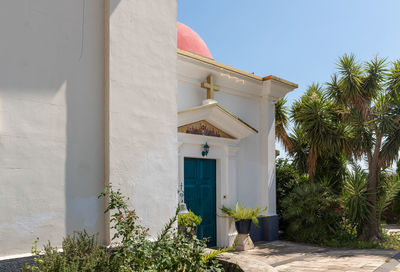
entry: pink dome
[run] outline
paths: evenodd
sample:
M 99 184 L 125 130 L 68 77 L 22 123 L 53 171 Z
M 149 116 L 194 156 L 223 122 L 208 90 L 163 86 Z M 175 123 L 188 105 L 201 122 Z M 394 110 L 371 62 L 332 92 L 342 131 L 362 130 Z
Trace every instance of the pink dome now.
M 179 22 L 177 24 L 177 47 L 182 50 L 191 52 L 208 58 L 213 59 L 213 58 L 206 44 L 198 34 L 193 30 L 189 27 Z

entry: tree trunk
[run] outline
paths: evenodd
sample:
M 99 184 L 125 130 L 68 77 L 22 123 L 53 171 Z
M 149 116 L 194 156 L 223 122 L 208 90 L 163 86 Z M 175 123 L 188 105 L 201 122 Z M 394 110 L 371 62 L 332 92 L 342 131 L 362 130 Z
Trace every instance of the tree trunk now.
M 307 165 L 309 177 L 312 184 L 316 183 L 315 182 L 315 175 L 317 164 L 317 159 L 318 157 L 316 149 L 314 146 L 312 146 L 308 155 L 307 161 Z
M 373 156 L 370 156 L 369 164 L 368 187 L 368 199 L 371 204 L 371 207 L 369 211 L 369 216 L 366 227 L 363 232 L 362 237 L 368 240 L 376 240 L 380 238 L 379 228 L 379 224 L 377 216 L 376 206 L 377 198 L 377 190 L 379 163 L 379 153 L 382 141 L 382 137 L 378 135 L 376 142 Z
M 310 180 L 310 181 L 313 185 L 315 182 L 315 173 L 313 173 L 313 172 L 309 170 L 308 172 Z
M 376 202 L 377 180 L 377 168 L 372 165 L 369 167 L 368 186 L 368 200 L 371 204 L 371 206 L 369 210 L 369 218 L 368 218 L 366 227 L 362 236 L 366 239 L 369 240 L 375 240 L 379 238 L 380 237 L 379 232 L 376 208 Z

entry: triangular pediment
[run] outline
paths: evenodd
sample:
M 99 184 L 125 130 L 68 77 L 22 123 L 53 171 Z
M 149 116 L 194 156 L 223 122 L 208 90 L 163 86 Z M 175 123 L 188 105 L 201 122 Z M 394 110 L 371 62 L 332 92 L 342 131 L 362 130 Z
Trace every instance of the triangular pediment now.
M 192 134 L 202 135 L 206 136 L 227 138 L 234 139 L 242 139 L 252 134 L 257 133 L 257 130 L 252 127 L 230 112 L 215 102 L 211 104 L 203 105 L 179 112 L 178 113 L 178 132 Z
M 185 125 L 178 127 L 178 132 L 190 134 L 201 135 L 205 136 L 218 137 L 233 139 L 236 139 L 224 131 L 220 129 L 219 129 L 208 122 L 204 120 L 200 121 L 196 122 Z

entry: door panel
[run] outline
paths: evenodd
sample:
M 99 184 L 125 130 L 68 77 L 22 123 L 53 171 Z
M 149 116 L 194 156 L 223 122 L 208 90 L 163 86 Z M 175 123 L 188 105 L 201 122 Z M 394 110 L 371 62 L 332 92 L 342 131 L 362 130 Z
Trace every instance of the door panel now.
M 197 235 L 199 239 L 208 238 L 209 240 L 207 244 L 209 246 L 216 246 L 216 161 L 214 160 L 189 158 L 185 158 L 184 163 L 184 196 L 185 202 L 189 210 L 202 217 L 203 221 L 198 227 Z

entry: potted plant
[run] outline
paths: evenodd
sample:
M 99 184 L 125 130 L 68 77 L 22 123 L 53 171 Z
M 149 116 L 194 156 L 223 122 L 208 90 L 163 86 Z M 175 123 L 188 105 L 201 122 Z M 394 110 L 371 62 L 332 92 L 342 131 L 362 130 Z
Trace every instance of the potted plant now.
M 195 215 L 190 209 L 188 213 L 180 214 L 178 216 L 178 230 L 186 235 L 195 236 L 197 232 L 197 226 L 201 224 L 202 220 L 203 219 L 199 216 Z
M 223 206 L 221 210 L 230 217 L 234 219 L 235 221 L 235 227 L 239 234 L 249 234 L 250 232 L 251 226 L 251 222 L 253 222 L 255 226 L 257 226 L 258 228 L 259 222 L 257 217 L 261 215 L 261 213 L 267 209 L 267 208 L 263 209 L 259 207 L 253 208 L 243 207 L 238 203 L 237 203 L 234 209 L 228 208 L 224 206 Z

